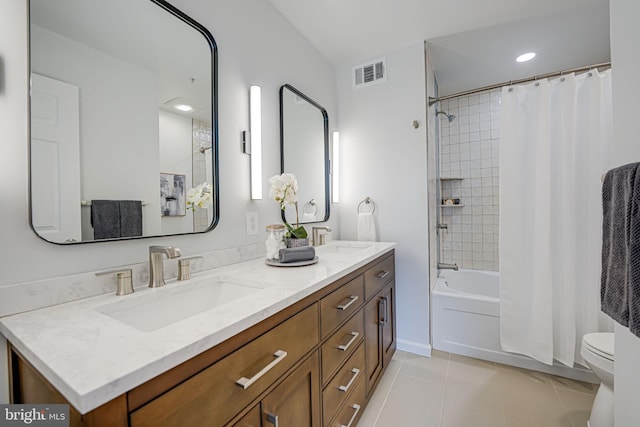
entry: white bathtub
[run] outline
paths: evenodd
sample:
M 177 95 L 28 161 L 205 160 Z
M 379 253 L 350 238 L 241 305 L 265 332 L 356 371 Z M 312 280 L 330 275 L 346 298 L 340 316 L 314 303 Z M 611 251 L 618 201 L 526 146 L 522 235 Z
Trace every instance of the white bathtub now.
M 500 343 L 500 326 L 499 273 L 475 270 L 466 270 L 462 269 L 458 271 L 442 270 L 433 287 L 431 303 L 432 311 L 432 345 L 434 349 L 525 368 L 590 382 L 597 382 L 596 378 L 589 370 L 580 368 L 569 368 L 563 365 L 548 366 L 525 356 L 502 351 Z

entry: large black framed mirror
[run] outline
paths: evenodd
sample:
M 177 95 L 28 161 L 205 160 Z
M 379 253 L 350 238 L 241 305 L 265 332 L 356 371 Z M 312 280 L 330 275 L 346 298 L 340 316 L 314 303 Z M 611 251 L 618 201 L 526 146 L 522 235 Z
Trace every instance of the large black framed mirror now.
M 283 220 L 291 224 L 297 223 L 302 224 L 328 221 L 330 214 L 330 189 L 329 173 L 330 169 L 329 152 L 328 121 L 327 111 L 320 105 L 292 86 L 285 83 L 280 89 L 281 171 L 296 175 L 298 182 L 298 211 L 297 216 L 294 208 L 288 207 L 282 212 Z
M 51 243 L 68 244 L 207 232 L 216 226 L 219 214 L 217 95 L 217 48 L 214 38 L 206 28 L 163 0 L 29 0 L 30 120 L 30 223 L 37 235 Z M 189 205 L 189 189 L 205 188 L 203 195 L 212 201 L 201 206 Z

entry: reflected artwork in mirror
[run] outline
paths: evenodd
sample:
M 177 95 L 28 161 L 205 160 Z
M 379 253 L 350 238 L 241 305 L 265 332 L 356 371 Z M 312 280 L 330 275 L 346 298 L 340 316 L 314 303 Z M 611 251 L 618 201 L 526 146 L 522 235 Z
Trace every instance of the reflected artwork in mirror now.
M 205 232 L 215 228 L 219 215 L 217 110 L 217 50 L 215 41 L 208 30 L 163 0 L 29 0 L 30 106 L 30 223 L 37 235 L 52 243 L 62 244 L 104 241 Z M 205 188 L 212 203 L 190 208 L 188 190 L 199 186 Z M 166 215 L 166 204 L 186 195 L 186 214 Z M 183 177 L 179 187 L 171 185 L 172 193 L 167 193 L 166 176 Z
M 293 208 L 288 207 L 282 212 L 283 220 L 291 224 L 298 223 L 302 224 L 327 221 L 330 215 L 329 192 L 329 161 L 328 116 L 326 110 L 321 106 L 290 85 L 283 85 L 280 90 L 281 148 L 281 171 L 296 175 L 298 182 L 298 216 Z

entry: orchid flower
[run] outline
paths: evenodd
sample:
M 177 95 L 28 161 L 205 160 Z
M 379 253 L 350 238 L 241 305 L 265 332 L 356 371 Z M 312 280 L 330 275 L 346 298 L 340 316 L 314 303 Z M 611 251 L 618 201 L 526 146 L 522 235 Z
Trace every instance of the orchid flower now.
M 193 211 L 194 211 L 197 206 L 204 209 L 208 209 L 213 204 L 212 198 L 211 183 L 205 182 L 193 188 L 187 192 L 187 207 Z
M 303 226 L 299 226 L 298 205 L 297 190 L 298 192 L 298 184 L 296 176 L 290 173 L 282 173 L 284 174 L 271 176 L 268 181 L 271 185 L 269 193 L 269 197 L 270 197 L 280 204 L 280 208 L 284 211 L 287 206 L 295 209 L 296 215 L 296 228 L 285 222 L 289 235 L 298 238 L 307 238 L 307 233 Z

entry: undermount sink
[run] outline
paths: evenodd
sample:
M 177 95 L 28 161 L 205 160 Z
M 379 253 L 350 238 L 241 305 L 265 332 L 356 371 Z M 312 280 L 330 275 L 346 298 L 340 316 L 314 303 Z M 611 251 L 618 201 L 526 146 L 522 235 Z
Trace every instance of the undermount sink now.
M 257 292 L 264 289 L 253 283 L 249 284 L 232 279 L 217 277 L 194 283 L 176 284 L 169 288 L 161 288 L 146 290 L 142 292 L 125 297 L 119 301 L 95 308 L 97 311 L 110 317 L 144 332 L 150 332 L 180 321 Z
M 357 252 L 371 247 L 371 243 L 359 242 L 341 242 L 321 247 L 328 252 L 333 252 L 341 254 L 348 254 Z

